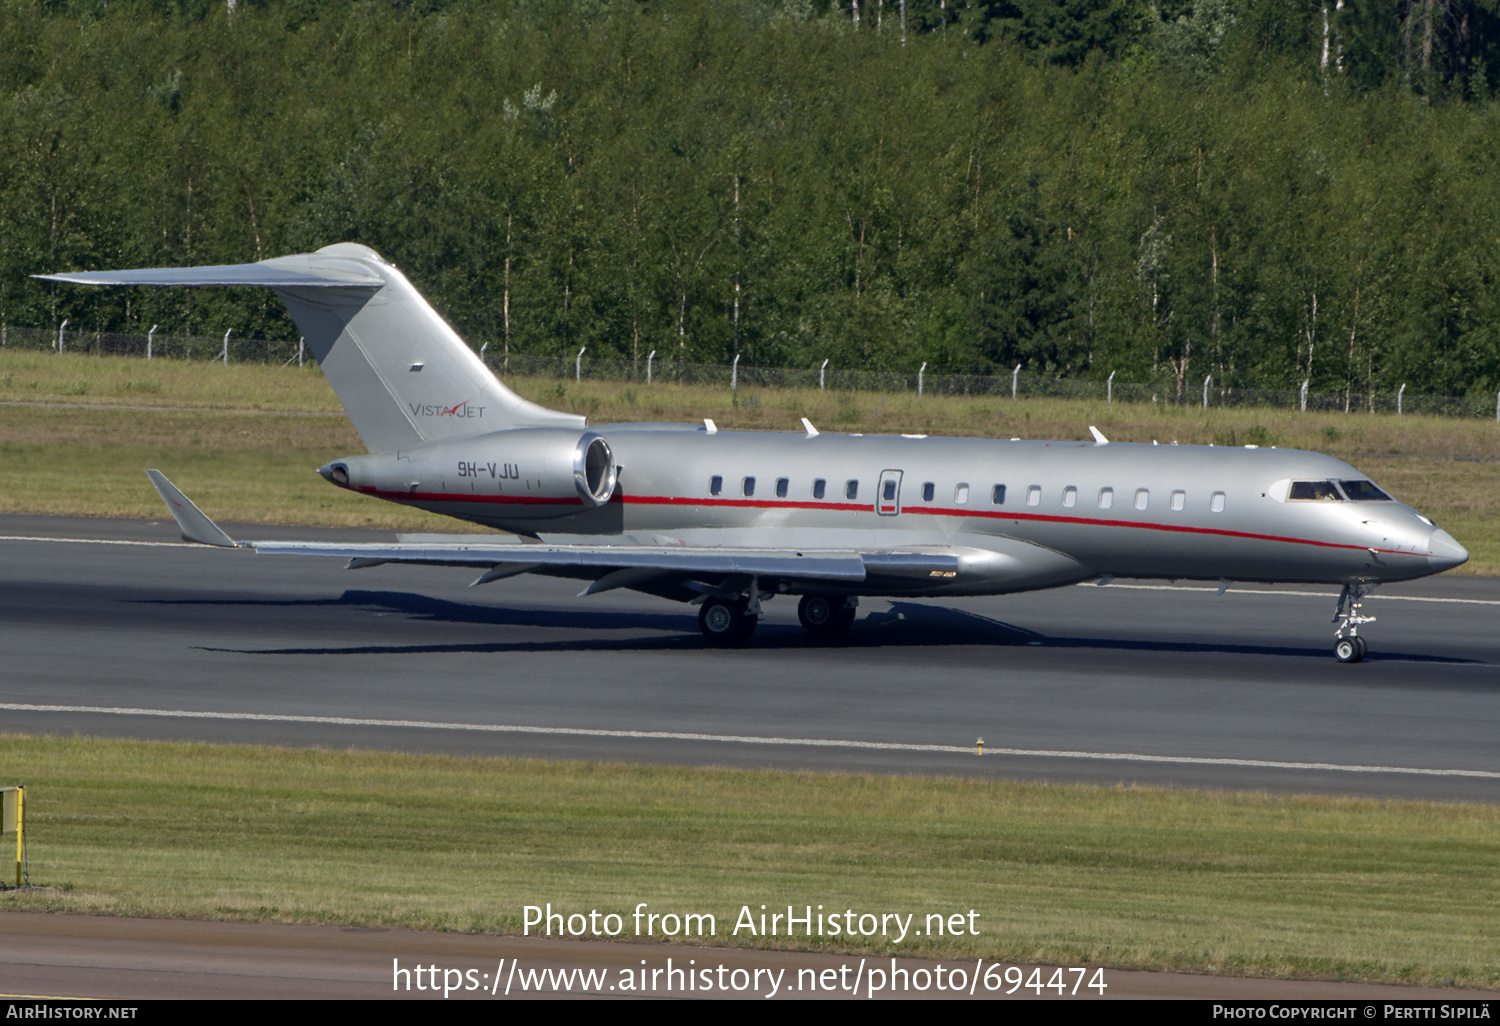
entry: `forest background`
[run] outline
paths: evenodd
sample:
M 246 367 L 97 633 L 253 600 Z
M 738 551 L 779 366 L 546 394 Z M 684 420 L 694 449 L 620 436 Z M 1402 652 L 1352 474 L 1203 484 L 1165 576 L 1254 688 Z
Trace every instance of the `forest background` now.
M 73 269 L 245 262 L 352 240 L 372 246 L 400 267 L 472 345 L 528 353 L 715 362 L 911 371 L 982 373 L 1023 364 L 1029 373 L 1149 382 L 1189 400 L 1198 374 L 1223 386 L 1364 392 L 1493 393 L 1499 388 L 1500 0 L 614 0 L 0 0 L 0 323 L 79 330 L 205 332 L 296 339 L 275 298 L 255 290 L 164 291 L 58 288 L 28 275 Z

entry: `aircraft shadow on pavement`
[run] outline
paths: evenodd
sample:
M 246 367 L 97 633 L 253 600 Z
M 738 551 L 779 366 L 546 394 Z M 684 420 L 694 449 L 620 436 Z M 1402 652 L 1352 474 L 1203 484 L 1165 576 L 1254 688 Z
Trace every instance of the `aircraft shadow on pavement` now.
M 282 655 L 423 654 L 450 652 L 493 653 L 501 652 L 699 650 L 709 647 L 697 630 L 695 606 L 684 612 L 641 613 L 614 610 L 548 609 L 459 603 L 408 592 L 348 590 L 338 600 L 249 600 L 243 605 L 344 607 L 425 622 L 561 629 L 573 632 L 575 637 L 546 641 L 361 645 L 231 650 L 248 654 Z M 955 609 L 912 603 L 892 603 L 890 610 L 870 613 L 845 634 L 829 639 L 815 638 L 796 625 L 763 624 L 747 647 L 738 651 L 882 647 L 889 645 L 972 645 L 1009 646 L 1042 643 L 1042 636 L 1019 627 Z M 602 634 L 618 630 L 670 632 L 669 636 L 625 638 L 577 637 L 579 631 Z M 231 651 L 223 648 L 199 646 L 208 651 Z M 221 604 L 239 604 L 229 600 L 214 600 Z
M 694 651 L 709 647 L 698 633 L 694 614 L 672 611 L 656 613 L 600 609 L 553 609 L 455 602 L 409 592 L 349 590 L 336 599 L 272 601 L 252 600 L 245 605 L 325 606 L 351 608 L 424 622 L 567 630 L 572 636 L 553 640 L 316 646 L 232 651 L 266 655 L 425 654 L 572 651 Z M 1330 659 L 1327 648 L 1313 647 L 1045 635 L 1020 626 L 951 607 L 915 602 L 889 601 L 889 609 L 870 611 L 846 633 L 832 638 L 815 638 L 794 624 L 763 624 L 743 652 L 938 646 L 1034 647 L 1192 654 L 1210 653 Z M 1374 652 L 1368 660 L 1399 659 L 1406 662 L 1467 665 L 1474 660 L 1410 653 Z M 666 636 L 618 638 L 606 636 L 617 631 L 667 632 Z

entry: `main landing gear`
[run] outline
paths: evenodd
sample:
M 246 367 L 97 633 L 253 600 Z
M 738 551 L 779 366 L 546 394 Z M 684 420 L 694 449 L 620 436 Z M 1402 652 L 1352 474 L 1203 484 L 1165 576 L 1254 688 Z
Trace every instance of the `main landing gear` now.
M 1362 600 L 1374 590 L 1374 585 L 1353 583 L 1345 585 L 1341 593 L 1333 622 L 1338 624 L 1334 653 L 1339 662 L 1356 663 L 1363 660 L 1367 652 L 1367 641 L 1357 634 L 1359 625 L 1376 621 L 1374 617 L 1361 615 Z
M 711 644 L 721 647 L 732 647 L 744 644 L 754 632 L 759 620 L 759 602 L 755 603 L 756 613 L 749 612 L 749 602 L 743 598 L 709 597 L 701 605 L 699 615 L 700 631 Z
M 798 606 L 798 618 L 803 627 L 816 636 L 831 636 L 847 630 L 855 621 L 857 610 L 857 598 L 853 596 L 845 597 L 810 594 L 802 597 Z
M 703 600 L 699 613 L 699 629 L 709 642 L 718 647 L 734 647 L 746 644 L 758 625 L 762 600 L 770 597 L 752 584 L 749 595 L 711 595 Z M 846 631 L 856 619 L 858 599 L 852 595 L 848 597 L 811 594 L 803 596 L 798 605 L 798 617 L 803 627 L 816 636 L 827 637 Z

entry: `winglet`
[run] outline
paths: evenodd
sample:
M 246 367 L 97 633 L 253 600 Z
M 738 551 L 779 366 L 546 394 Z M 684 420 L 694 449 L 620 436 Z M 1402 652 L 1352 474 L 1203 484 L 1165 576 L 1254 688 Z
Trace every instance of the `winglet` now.
M 184 541 L 222 547 L 237 547 L 235 542 L 231 539 L 204 514 L 179 490 L 157 470 L 146 470 L 147 474 L 179 527 Z
M 1109 444 L 1108 439 L 1094 426 L 1090 425 L 1089 429 L 1092 435 L 1094 440 L 1097 445 L 1105 445 Z
M 815 437 L 820 434 L 807 417 L 802 417 L 801 422 L 806 432 L 806 437 Z

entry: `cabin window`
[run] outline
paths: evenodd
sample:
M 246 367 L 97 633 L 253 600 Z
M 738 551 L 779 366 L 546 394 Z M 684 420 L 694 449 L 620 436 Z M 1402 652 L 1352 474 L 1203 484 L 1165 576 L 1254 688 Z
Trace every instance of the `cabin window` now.
M 961 483 L 956 486 L 954 500 L 956 504 L 962 505 L 967 503 L 969 496 L 969 485 L 966 483 Z
M 1143 511 L 1147 509 L 1149 504 L 1149 490 L 1143 488 L 1137 490 L 1135 497 L 1135 509 Z
M 1392 501 L 1391 497 L 1368 480 L 1346 480 L 1337 482 L 1347 498 L 1353 501 L 1360 501 L 1379 500 Z
M 1098 505 L 1100 509 L 1107 510 L 1112 507 L 1113 499 L 1113 489 L 1110 487 L 1105 487 L 1100 490 L 1098 497 Z
M 1077 495 L 1077 488 L 1073 486 L 1068 486 L 1064 488 L 1063 497 L 1063 507 L 1068 508 L 1076 507 Z
M 715 475 L 711 477 L 710 488 L 710 495 L 717 496 L 722 493 L 723 485 L 723 476 Z
M 752 476 L 748 476 L 743 479 L 742 487 L 743 495 L 747 497 L 752 497 L 755 492 L 756 479 Z
M 1034 507 L 1040 505 L 1041 495 L 1041 488 L 1037 485 L 1033 485 L 1028 488 L 1026 501 L 1026 505 Z
M 1180 490 L 1174 490 L 1171 495 L 1171 499 L 1170 503 L 1172 511 L 1182 511 L 1185 507 L 1185 492 Z
M 1211 512 L 1217 513 L 1224 512 L 1226 496 L 1224 492 L 1212 492 L 1210 506 Z
M 779 498 L 787 498 L 789 490 L 789 479 L 785 478 L 778 478 L 776 482 L 776 496 Z
M 997 505 L 1003 505 L 1005 500 L 1006 488 L 1005 484 L 995 484 L 992 490 L 992 504 Z
M 813 484 L 812 493 L 813 498 L 820 500 L 824 498 L 826 493 L 826 483 L 825 479 L 816 479 Z
M 1288 500 L 1333 501 L 1342 501 L 1342 497 L 1330 481 L 1302 481 L 1292 483 L 1288 496 Z
M 897 484 L 896 480 L 886 480 L 883 484 L 882 488 L 883 494 L 883 500 L 887 502 L 892 502 L 896 500 Z
M 858 480 L 848 480 L 846 483 L 845 493 L 846 499 L 852 501 L 857 499 L 859 484 Z
M 933 502 L 935 495 L 935 484 L 932 482 L 927 482 L 923 484 L 922 495 L 923 502 Z

